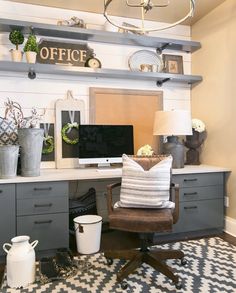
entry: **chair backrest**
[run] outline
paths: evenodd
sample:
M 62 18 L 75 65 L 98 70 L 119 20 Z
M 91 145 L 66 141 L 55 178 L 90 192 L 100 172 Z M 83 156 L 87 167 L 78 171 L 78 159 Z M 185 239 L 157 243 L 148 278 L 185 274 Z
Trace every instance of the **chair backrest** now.
M 139 156 L 136 155 L 132 156 L 128 156 L 130 157 L 135 161 L 142 166 L 144 170 L 148 170 L 154 166 L 156 164 L 168 157 L 170 155 L 163 155 L 143 156 Z M 176 186 L 174 192 L 175 196 L 174 200 L 175 204 L 175 208 L 173 211 L 173 221 L 174 225 L 178 220 L 179 216 L 179 187 Z M 172 186 L 172 169 L 170 169 L 170 176 L 171 174 L 170 181 L 170 200 L 173 201 L 172 197 L 172 193 L 173 189 L 171 188 Z
M 129 155 L 130 159 L 131 158 L 140 165 L 141 165 L 144 170 L 147 171 L 153 167 L 155 165 L 166 158 L 170 156 L 171 155 L 161 155 L 143 156 L 133 155 Z M 172 180 L 172 169 L 170 169 L 170 186 L 171 188 Z M 171 199 L 171 195 L 170 193 L 170 197 Z M 171 192 L 171 189 L 170 190 Z
M 160 155 L 144 156 L 140 156 L 134 155 L 132 156 L 128 156 L 131 158 L 135 161 L 140 165 L 144 168 L 143 169 L 147 171 L 148 170 L 161 161 L 168 157 L 170 155 Z

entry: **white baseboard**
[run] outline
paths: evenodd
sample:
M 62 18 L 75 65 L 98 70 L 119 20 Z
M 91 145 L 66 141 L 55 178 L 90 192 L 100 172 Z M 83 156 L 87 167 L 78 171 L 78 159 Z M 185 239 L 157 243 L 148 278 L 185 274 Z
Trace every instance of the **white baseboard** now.
M 225 227 L 224 231 L 229 234 L 235 237 L 236 237 L 236 219 L 234 219 L 230 217 L 227 217 L 226 215 L 225 220 Z

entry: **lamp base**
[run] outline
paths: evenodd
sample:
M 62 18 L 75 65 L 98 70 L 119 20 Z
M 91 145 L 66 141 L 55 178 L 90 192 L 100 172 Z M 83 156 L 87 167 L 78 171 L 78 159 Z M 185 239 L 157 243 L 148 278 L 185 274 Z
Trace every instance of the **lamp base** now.
M 167 138 L 167 142 L 163 144 L 163 150 L 164 154 L 168 154 L 172 155 L 173 159 L 172 168 L 183 168 L 184 166 L 184 145 L 179 142 L 177 136 L 168 136 Z

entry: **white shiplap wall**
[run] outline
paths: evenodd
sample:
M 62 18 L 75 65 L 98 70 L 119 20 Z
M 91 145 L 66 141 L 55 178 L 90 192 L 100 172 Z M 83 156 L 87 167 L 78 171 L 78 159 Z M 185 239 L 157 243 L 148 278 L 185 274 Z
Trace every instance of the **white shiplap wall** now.
M 89 100 L 89 87 L 125 88 L 130 89 L 163 90 L 164 104 L 164 109 L 190 109 L 190 97 L 191 93 L 190 86 L 171 83 L 166 83 L 160 88 L 156 87 L 155 82 L 141 81 L 87 78 L 80 77 L 62 76 L 38 74 L 36 80 L 30 80 L 23 73 L 3 72 L 0 71 L 0 115 L 3 116 L 4 104 L 7 97 L 20 103 L 24 110 L 25 115 L 29 114 L 32 107 L 39 109 L 47 109 L 45 117 L 45 121 L 50 122 L 54 122 L 54 106 L 57 99 L 65 97 L 67 90 L 72 90 L 75 98 L 82 99 L 85 101 L 86 109 L 85 122 L 88 122 Z M 81 18 L 93 28 L 101 29 L 105 21 L 103 15 L 54 8 L 39 6 L 10 2 L 6 0 L 0 0 L 0 17 L 44 23 L 56 24 L 58 19 L 68 19 L 74 16 Z M 88 43 L 89 46 L 94 49 L 98 58 L 102 61 L 103 68 L 128 69 L 128 59 L 131 54 L 136 51 L 142 49 L 141 47 L 121 46 L 106 44 Z M 157 36 L 188 40 L 190 39 L 190 28 L 187 26 L 178 26 L 167 31 L 154 34 Z M 9 50 L 12 46 L 8 39 L 8 33 L 0 33 L 0 60 L 10 60 L 10 55 Z M 183 56 L 184 64 L 184 74 L 191 74 L 191 54 L 175 51 L 164 52 Z M 116 18 L 120 21 L 124 20 L 128 19 Z M 151 26 L 154 22 L 147 22 Z M 138 20 L 132 20 L 133 23 Z

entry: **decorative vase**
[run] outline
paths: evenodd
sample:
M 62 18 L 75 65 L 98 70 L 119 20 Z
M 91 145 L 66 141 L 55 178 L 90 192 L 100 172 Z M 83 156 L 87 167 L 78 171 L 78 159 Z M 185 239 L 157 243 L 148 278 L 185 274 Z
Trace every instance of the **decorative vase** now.
M 36 59 L 37 53 L 36 52 L 28 51 L 26 52 L 25 53 L 26 57 L 26 61 L 29 63 L 36 63 Z
M 20 62 L 22 61 L 23 53 L 22 51 L 14 49 L 9 50 L 11 51 L 12 61 L 16 62 Z
M 42 151 L 44 133 L 44 129 L 34 128 L 21 128 L 19 129 L 18 130 L 18 140 L 21 148 L 20 152 L 21 164 L 21 175 L 27 177 L 36 176 L 40 176 L 40 167 Z
M 185 146 L 189 149 L 186 154 L 186 163 L 184 164 L 191 165 L 200 165 L 199 153 L 199 149 L 205 139 L 205 136 L 206 132 L 198 132 L 193 129 L 192 130 L 193 134 L 192 135 L 188 135 L 186 136 L 186 140 L 184 143 Z
M 172 155 L 173 159 L 172 166 L 172 168 L 184 168 L 184 145 L 178 141 L 178 137 L 176 136 L 168 136 L 167 138 L 167 142 L 163 144 L 163 153 Z
M 0 178 L 6 179 L 7 178 L 12 178 L 16 176 L 17 166 L 19 150 L 19 145 L 4 145 L 0 146 Z
M 11 239 L 12 244 L 6 243 L 3 246 L 4 251 L 7 253 L 7 283 L 9 287 L 14 288 L 25 287 L 35 282 L 35 274 L 36 270 L 35 259 L 35 254 L 34 247 L 38 244 L 38 240 L 36 240 L 31 243 L 29 243 L 30 236 L 18 236 Z M 7 247 L 11 247 L 8 251 Z

